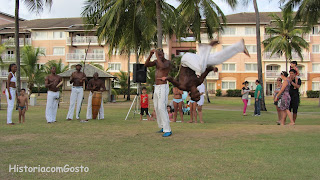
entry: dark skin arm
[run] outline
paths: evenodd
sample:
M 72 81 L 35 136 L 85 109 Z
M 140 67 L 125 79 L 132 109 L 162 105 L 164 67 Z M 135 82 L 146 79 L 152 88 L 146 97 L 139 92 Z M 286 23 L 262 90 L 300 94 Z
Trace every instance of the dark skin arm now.
M 150 60 L 154 53 L 154 50 L 151 50 L 149 56 L 146 61 L 145 63 L 145 67 L 151 67 L 156 65 L 156 62 L 155 61 L 151 62 L 150 61 Z
M 103 82 L 101 82 L 102 86 L 101 85 L 100 91 L 102 92 L 106 90 L 105 83 Z
M 11 73 L 8 75 L 7 86 L 9 97 L 10 101 L 12 98 L 9 88 L 10 86 L 10 81 L 12 77 L 13 77 Z
M 71 85 L 74 81 L 73 77 L 74 73 L 73 72 L 70 78 L 70 83 Z
M 207 75 L 212 71 L 213 71 L 217 72 L 218 70 L 218 69 L 212 66 L 208 67 L 207 67 L 204 73 L 202 73 L 199 79 L 199 83 L 198 86 L 203 83 Z

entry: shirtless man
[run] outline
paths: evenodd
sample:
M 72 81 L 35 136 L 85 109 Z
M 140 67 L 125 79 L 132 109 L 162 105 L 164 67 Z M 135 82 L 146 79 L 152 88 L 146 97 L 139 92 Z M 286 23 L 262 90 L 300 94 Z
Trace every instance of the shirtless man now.
M 86 120 L 81 122 L 86 122 L 91 119 L 92 119 L 92 99 L 94 91 L 97 91 L 102 92 L 106 90 L 106 89 L 105 85 L 103 81 L 99 79 L 99 76 L 97 72 L 95 72 L 93 76 L 93 79 L 89 80 L 87 87 L 87 90 L 91 90 L 90 91 L 88 99 L 88 104 L 87 109 Z M 104 119 L 103 98 L 101 101 L 101 102 L 100 111 L 99 109 L 98 119 Z
M 148 67 L 156 66 L 155 79 L 155 83 L 156 83 L 154 91 L 153 102 L 154 100 L 154 106 L 157 118 L 158 126 L 158 127 L 162 129 L 159 131 L 160 133 L 164 132 L 163 137 L 167 137 L 172 135 L 172 131 L 171 130 L 169 117 L 167 111 L 169 88 L 167 81 L 163 81 L 158 78 L 165 77 L 167 77 L 169 72 L 171 68 L 171 62 L 168 60 L 164 58 L 164 54 L 162 49 L 158 49 L 156 50 L 152 50 L 151 49 L 150 54 L 145 63 L 145 66 Z M 150 62 L 150 60 L 154 53 L 156 53 L 157 60 Z
M 21 123 L 21 117 L 23 120 L 23 124 L 25 121 L 25 113 L 28 109 L 28 96 L 25 95 L 25 89 L 21 89 L 20 93 L 20 97 L 19 95 L 17 99 L 18 100 L 18 104 L 19 116 L 19 123 Z
M 59 75 L 56 74 L 56 67 L 52 66 L 50 72 L 51 70 L 51 74 L 46 77 L 45 80 L 45 87 L 49 88 L 48 89 L 47 96 L 46 115 L 46 117 L 47 123 L 51 123 L 56 122 L 56 117 L 59 100 L 59 88 L 62 84 L 59 83 L 63 80 L 62 79 Z
M 85 73 L 81 72 L 82 65 L 81 64 L 77 64 L 76 67 L 76 71 L 72 73 L 71 77 L 70 78 L 70 84 L 74 84 L 73 85 L 71 92 L 69 109 L 68 114 L 66 119 L 68 120 L 72 120 L 73 118 L 75 105 L 77 101 L 76 115 L 76 119 L 79 120 L 80 118 L 79 116 L 83 98 L 83 84 L 86 80 L 86 76 Z
M 184 122 L 183 119 L 183 110 L 182 112 L 183 101 L 182 97 L 183 91 L 180 90 L 176 87 L 174 87 L 173 90 L 174 97 L 173 97 L 174 113 L 174 120 L 172 121 L 176 122 L 178 110 L 180 115 L 180 116 L 182 124 Z
M 196 102 L 200 100 L 200 94 L 196 87 L 202 84 L 207 75 L 212 71 L 217 72 L 218 68 L 211 66 L 220 64 L 227 60 L 238 53 L 242 52 L 249 56 L 250 56 L 245 46 L 243 38 L 242 40 L 234 44 L 227 47 L 219 52 L 210 55 L 211 48 L 215 45 L 219 43 L 218 41 L 211 41 L 209 45 L 203 44 L 199 44 L 199 55 L 192 53 L 187 53 L 182 56 L 181 63 L 180 71 L 178 80 L 175 80 L 171 77 L 163 77 L 157 79 L 159 80 L 165 81 L 167 80 L 171 82 L 175 86 L 179 88 L 180 90 L 189 91 L 191 99 Z

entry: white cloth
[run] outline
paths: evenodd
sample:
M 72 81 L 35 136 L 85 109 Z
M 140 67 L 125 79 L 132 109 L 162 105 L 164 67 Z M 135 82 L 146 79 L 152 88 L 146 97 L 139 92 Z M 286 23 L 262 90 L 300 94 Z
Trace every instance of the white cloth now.
M 56 121 L 56 116 L 58 107 L 59 99 L 59 91 L 57 92 L 49 91 L 47 92 L 47 96 L 46 113 L 46 120 L 51 123 Z
M 205 93 L 205 86 L 203 83 L 197 87 L 198 90 L 201 95 L 201 93 Z M 204 103 L 204 94 L 202 94 L 200 97 L 200 100 L 196 103 L 200 106 L 202 106 Z
M 83 88 L 81 87 L 72 87 L 70 99 L 69 111 L 68 112 L 66 120 L 67 119 L 73 119 L 75 105 L 77 101 L 76 115 L 76 119 L 80 119 L 79 115 L 80 113 L 81 105 L 83 97 Z
M 16 84 L 16 79 L 15 75 L 11 72 L 10 72 L 12 75 L 12 79 L 11 77 L 10 82 L 15 82 Z
M 92 119 L 92 101 L 93 93 L 90 91 L 88 99 L 88 103 L 87 110 L 86 119 Z M 104 119 L 104 115 L 103 102 L 103 97 L 101 100 L 101 104 L 98 115 L 98 117 L 97 115 L 98 119 Z
M 199 54 L 189 53 L 185 53 L 182 57 L 181 61 L 181 65 L 185 67 L 189 67 L 190 69 L 194 70 L 197 75 L 201 75 L 206 69 L 207 66 L 211 66 L 220 64 L 229 59 L 238 53 L 243 52 L 245 48 L 245 46 L 242 40 L 240 41 L 227 47 L 220 51 L 216 53 L 210 54 L 210 53 L 212 46 L 203 44 L 199 45 Z
M 163 84 L 161 85 L 155 85 L 153 100 L 154 104 L 154 108 L 156 113 L 158 126 L 159 128 L 163 128 L 163 132 L 171 132 L 170 122 L 167 110 L 168 99 L 169 91 L 169 85 L 167 84 Z
M 7 124 L 13 123 L 12 122 L 12 114 L 14 106 L 14 104 L 16 96 L 16 88 L 14 88 L 10 87 L 9 89 L 11 96 L 11 101 L 9 98 L 9 94 L 8 89 L 6 89 L 5 94 L 6 94 L 7 102 L 8 106 L 7 104 Z

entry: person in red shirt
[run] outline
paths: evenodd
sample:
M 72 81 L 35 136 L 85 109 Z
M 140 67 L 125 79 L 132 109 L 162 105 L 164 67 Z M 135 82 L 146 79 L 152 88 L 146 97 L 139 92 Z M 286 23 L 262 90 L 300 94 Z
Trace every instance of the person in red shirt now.
M 149 121 L 150 117 L 149 119 L 148 104 L 149 100 L 146 87 L 143 87 L 142 89 L 141 100 L 140 104 L 141 110 L 140 117 L 140 121 L 142 121 L 142 116 L 144 115 L 144 111 L 146 113 L 148 121 Z

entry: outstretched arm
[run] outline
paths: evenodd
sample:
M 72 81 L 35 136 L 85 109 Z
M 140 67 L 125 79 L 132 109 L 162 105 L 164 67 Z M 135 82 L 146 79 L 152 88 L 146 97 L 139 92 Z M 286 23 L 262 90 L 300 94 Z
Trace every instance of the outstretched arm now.
M 217 72 L 218 70 L 216 67 L 210 66 L 208 67 L 207 67 L 204 73 L 202 73 L 199 79 L 200 81 L 198 85 L 202 84 L 207 75 L 212 71 L 213 71 Z
M 155 61 L 151 62 L 150 61 L 150 60 L 153 55 L 155 50 L 151 50 L 149 55 L 145 63 L 145 67 L 151 67 L 156 65 L 156 62 Z
M 183 88 L 180 82 L 175 80 L 174 78 L 170 77 L 163 77 L 161 78 L 157 78 L 160 80 L 164 81 L 168 80 L 170 82 L 176 87 L 182 90 L 186 89 L 184 88 Z

